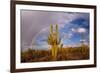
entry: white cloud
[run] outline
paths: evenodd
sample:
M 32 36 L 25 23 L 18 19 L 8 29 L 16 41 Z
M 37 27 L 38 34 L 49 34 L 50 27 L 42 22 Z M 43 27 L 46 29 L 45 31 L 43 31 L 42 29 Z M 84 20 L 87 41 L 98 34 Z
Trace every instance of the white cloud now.
M 76 32 L 76 29 L 72 28 L 71 30 L 74 32 Z
M 84 28 L 78 28 L 78 32 L 81 33 L 85 33 L 86 31 L 86 29 Z
M 72 37 L 72 34 L 70 33 L 64 33 L 63 31 L 63 37 L 64 39 L 68 39 Z
M 89 44 L 89 42 L 88 42 L 84 39 L 82 39 L 79 41 L 85 43 L 83 44 L 88 46 Z
M 42 49 L 40 50 L 45 49 L 46 50 L 47 48 L 47 51 L 49 46 L 47 45 L 32 45 L 32 49 L 36 49 L 37 50 Z
M 86 40 L 85 39 L 81 39 L 80 42 L 86 42 Z
M 90 44 L 88 42 L 84 42 L 84 44 L 88 46 Z
M 59 24 L 60 29 L 61 28 L 64 28 L 65 24 Z
M 69 47 L 77 47 L 81 46 L 81 44 L 77 44 L 73 43 L 75 44 L 68 44 L 63 46 L 64 48 Z
M 77 29 L 74 28 L 70 29 L 74 32 L 81 33 L 85 33 L 86 31 L 86 29 L 84 28 L 75 28 Z

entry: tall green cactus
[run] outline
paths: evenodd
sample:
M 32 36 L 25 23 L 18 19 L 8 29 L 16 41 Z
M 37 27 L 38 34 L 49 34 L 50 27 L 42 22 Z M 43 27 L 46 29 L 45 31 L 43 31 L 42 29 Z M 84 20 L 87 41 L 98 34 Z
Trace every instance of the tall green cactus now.
M 50 25 L 50 33 L 48 37 L 48 41 L 47 39 L 48 44 L 52 46 L 51 49 L 52 57 L 55 61 L 57 58 L 57 54 L 59 46 L 60 42 L 61 44 L 61 39 L 59 37 L 58 25 L 56 25 L 56 30 L 57 31 L 53 32 L 53 27 L 54 26 Z

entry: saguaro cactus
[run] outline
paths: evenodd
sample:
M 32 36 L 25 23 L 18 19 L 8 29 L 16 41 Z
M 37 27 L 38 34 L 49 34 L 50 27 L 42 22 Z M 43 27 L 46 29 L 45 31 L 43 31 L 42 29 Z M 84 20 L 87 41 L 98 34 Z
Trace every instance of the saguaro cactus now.
M 53 31 L 53 27 L 54 26 L 50 25 L 50 33 L 48 37 L 48 41 L 47 39 L 48 44 L 52 46 L 51 48 L 52 58 L 54 60 L 58 59 L 57 58 L 57 57 L 58 47 L 59 49 L 58 45 L 60 44 L 61 40 L 60 38 L 59 40 L 59 36 L 58 25 L 56 25 L 56 29 L 54 33 Z

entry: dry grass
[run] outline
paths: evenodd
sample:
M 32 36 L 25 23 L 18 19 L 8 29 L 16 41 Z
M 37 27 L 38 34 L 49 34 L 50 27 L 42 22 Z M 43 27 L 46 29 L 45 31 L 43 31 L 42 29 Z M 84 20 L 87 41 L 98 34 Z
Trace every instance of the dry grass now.
M 59 49 L 57 55 L 57 59 L 56 57 L 55 61 L 62 61 L 67 60 L 65 61 L 70 60 L 80 60 L 89 59 L 89 47 L 85 46 L 83 47 L 73 47 L 75 48 L 72 47 Z M 21 62 L 25 63 L 26 62 L 41 62 L 50 61 L 54 61 L 54 59 L 52 59 L 51 52 L 50 50 L 46 51 L 48 50 L 34 50 L 28 49 L 30 50 L 21 53 Z

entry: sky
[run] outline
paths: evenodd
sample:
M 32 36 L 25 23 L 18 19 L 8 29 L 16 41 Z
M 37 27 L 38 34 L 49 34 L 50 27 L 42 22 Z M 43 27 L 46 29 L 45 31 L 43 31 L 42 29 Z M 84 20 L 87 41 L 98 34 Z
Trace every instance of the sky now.
M 47 42 L 47 38 L 49 34 L 50 28 L 50 24 L 51 26 L 52 24 L 55 31 L 55 27 L 56 23 L 58 25 L 59 33 L 59 38 L 61 38 L 61 42 L 64 46 L 62 47 L 69 47 L 67 46 L 74 47 L 79 46 L 83 40 L 86 45 L 89 45 L 89 21 L 90 23 L 89 18 L 89 13 L 77 12 L 59 12 L 47 11 L 43 11 L 27 10 L 21 10 L 21 49 L 23 50 L 27 50 L 28 48 L 37 49 L 46 49 L 44 50 L 48 49 L 48 45 L 49 46 Z M 82 38 L 82 35 L 84 35 L 84 38 Z

